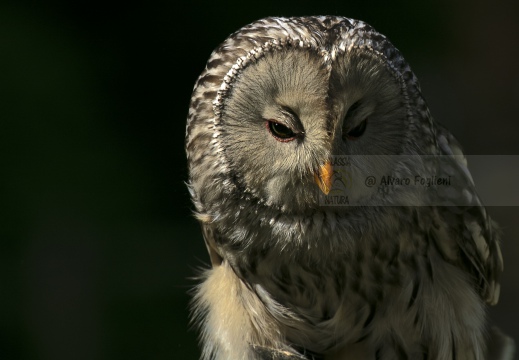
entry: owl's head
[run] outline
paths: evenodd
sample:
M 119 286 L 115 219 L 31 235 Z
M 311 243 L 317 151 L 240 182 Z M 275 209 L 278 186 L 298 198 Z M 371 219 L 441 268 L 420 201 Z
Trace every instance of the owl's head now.
M 421 153 L 412 137 L 427 111 L 414 76 L 400 54 L 385 38 L 363 22 L 337 17 L 308 17 L 304 18 L 271 18 L 258 21 L 238 31 L 215 50 L 195 87 L 187 130 L 187 147 L 192 186 L 201 207 L 218 199 L 217 193 L 244 198 L 287 211 L 301 212 L 319 206 L 319 192 L 327 193 L 331 187 L 334 157 L 347 155 L 352 162 L 352 181 L 361 181 L 360 174 L 389 172 L 395 165 L 385 157 L 371 156 Z M 368 196 L 374 189 L 359 187 L 362 197 Z

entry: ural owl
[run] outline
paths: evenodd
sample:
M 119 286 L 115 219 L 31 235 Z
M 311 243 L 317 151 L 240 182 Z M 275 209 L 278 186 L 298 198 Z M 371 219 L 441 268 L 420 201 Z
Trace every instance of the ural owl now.
M 497 302 L 499 295 L 498 277 L 503 267 L 496 227 L 480 203 L 459 144 L 447 130 L 434 121 L 421 94 L 418 81 L 399 51 L 382 35 L 362 21 L 333 16 L 291 18 L 266 18 L 237 30 L 213 52 L 195 86 L 189 110 L 186 140 L 190 190 L 213 267 L 205 272 L 194 296 L 194 318 L 202 327 L 203 359 L 465 359 L 508 358 L 512 341 L 487 325 L 484 308 Z M 338 178 L 344 174 L 342 193 L 327 200 Z

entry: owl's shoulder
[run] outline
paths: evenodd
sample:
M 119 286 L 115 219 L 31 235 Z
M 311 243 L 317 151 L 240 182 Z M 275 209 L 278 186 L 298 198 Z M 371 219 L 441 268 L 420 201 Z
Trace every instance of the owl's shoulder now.
M 500 289 L 498 279 L 503 269 L 503 262 L 500 247 L 500 232 L 496 223 L 491 219 L 476 193 L 475 186 L 466 157 L 458 140 L 446 129 L 442 125 L 437 125 L 436 135 L 438 147 L 440 152 L 440 171 L 449 174 L 455 178 L 458 187 L 454 186 L 449 193 L 451 206 L 435 207 L 434 212 L 440 225 L 435 228 L 436 242 L 443 256 L 449 261 L 453 262 L 470 273 L 475 282 L 476 290 L 486 302 L 492 305 L 497 303 Z M 460 188 L 459 184 L 464 184 Z

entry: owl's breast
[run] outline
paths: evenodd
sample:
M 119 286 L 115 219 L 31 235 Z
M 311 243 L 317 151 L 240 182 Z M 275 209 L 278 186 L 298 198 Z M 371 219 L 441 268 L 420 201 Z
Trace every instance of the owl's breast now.
M 318 220 L 306 221 L 307 226 L 299 230 L 301 246 L 289 245 L 281 246 L 286 239 L 273 239 L 271 231 L 268 238 L 261 238 L 262 231 L 255 231 L 256 236 L 245 250 L 236 251 L 228 260 L 238 276 L 254 290 L 272 316 L 284 326 L 288 338 L 295 343 L 308 344 L 308 350 L 321 353 L 345 343 L 351 343 L 361 340 L 376 327 L 404 319 L 411 324 L 417 311 L 409 311 L 416 301 L 420 274 L 427 271 L 425 262 L 427 249 L 426 238 L 420 231 L 398 221 L 389 211 L 358 233 L 352 225 L 353 220 L 343 225 L 350 218 L 337 215 L 320 215 L 320 231 L 308 225 Z M 328 222 L 331 217 L 335 222 L 333 230 Z

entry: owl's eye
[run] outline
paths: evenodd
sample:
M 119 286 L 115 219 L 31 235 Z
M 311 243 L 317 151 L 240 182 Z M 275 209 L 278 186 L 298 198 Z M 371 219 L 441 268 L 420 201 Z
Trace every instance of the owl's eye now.
M 349 108 L 344 120 L 345 128 L 343 134 L 343 138 L 350 140 L 354 140 L 362 136 L 366 130 L 367 124 L 367 118 L 366 118 L 356 126 L 348 130 L 348 124 L 352 122 L 354 118 L 359 117 L 358 113 L 361 106 L 361 101 L 359 100 L 352 104 Z
M 284 142 L 290 141 L 294 139 L 296 135 L 291 129 L 277 122 L 267 120 L 267 127 L 270 132 L 276 139 L 276 140 Z
M 358 138 L 363 135 L 366 129 L 367 125 L 367 119 L 365 119 L 355 127 L 349 131 L 347 133 L 347 138 L 351 140 L 354 140 Z

